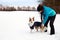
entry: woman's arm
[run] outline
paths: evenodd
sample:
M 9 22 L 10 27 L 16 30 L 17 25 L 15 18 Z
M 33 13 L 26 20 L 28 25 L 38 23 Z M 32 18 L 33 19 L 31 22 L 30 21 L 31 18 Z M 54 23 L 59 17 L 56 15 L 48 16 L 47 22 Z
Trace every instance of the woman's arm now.
M 43 21 L 42 17 L 42 13 L 41 16 L 41 23 Z
M 43 10 L 41 13 L 41 23 L 43 20 Z

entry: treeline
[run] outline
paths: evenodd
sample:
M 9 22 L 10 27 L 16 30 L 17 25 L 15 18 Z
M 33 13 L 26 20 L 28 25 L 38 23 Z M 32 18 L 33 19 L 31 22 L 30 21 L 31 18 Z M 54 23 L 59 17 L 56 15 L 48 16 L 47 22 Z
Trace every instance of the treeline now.
M 44 0 L 43 4 L 48 6 L 54 9 L 56 9 L 54 10 L 58 13 L 60 13 L 60 0 Z
M 21 6 L 23 7 L 18 6 L 17 8 L 13 6 L 4 6 L 0 5 L 0 11 L 36 11 L 36 8 L 34 7 L 26 6 L 28 7 L 25 6 Z

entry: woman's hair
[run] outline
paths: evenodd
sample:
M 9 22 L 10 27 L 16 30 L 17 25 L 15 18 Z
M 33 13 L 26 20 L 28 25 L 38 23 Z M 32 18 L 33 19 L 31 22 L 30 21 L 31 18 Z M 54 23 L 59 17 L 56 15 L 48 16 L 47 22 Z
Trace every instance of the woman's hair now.
M 42 10 L 43 10 L 43 6 L 39 4 L 37 8 L 37 10 L 38 12 Z

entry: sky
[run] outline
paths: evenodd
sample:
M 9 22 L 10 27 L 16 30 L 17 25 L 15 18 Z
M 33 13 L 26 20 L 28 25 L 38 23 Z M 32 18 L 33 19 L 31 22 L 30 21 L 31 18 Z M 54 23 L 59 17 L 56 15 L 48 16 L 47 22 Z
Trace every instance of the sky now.
M 18 5 L 25 6 L 33 6 L 37 5 L 39 0 L 4 0 L 0 0 L 0 4 L 5 5 L 11 5 L 20 6 Z M 40 0 L 41 1 L 43 0 Z

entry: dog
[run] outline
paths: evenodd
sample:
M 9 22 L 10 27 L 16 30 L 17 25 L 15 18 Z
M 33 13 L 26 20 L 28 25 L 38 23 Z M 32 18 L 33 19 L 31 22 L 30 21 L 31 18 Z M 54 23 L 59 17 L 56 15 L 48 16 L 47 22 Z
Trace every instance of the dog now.
M 39 28 L 41 32 L 45 32 L 43 31 L 47 28 L 42 26 L 42 22 L 34 21 L 34 16 L 33 18 L 29 18 L 29 26 L 31 30 L 31 33 L 34 28 L 35 28 L 37 32 Z

